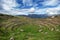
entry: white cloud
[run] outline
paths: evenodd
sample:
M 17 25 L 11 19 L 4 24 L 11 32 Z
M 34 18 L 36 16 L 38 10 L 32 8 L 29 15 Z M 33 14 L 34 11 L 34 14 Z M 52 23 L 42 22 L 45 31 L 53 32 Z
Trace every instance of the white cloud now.
M 35 14 L 46 14 L 50 16 L 52 15 L 56 15 L 60 14 L 59 10 L 60 12 L 60 7 L 59 6 L 54 8 L 48 8 L 40 9 L 36 10 L 35 8 L 35 12 L 28 12 L 32 10 L 28 9 L 24 9 L 18 10 L 17 8 L 17 10 L 5 11 L 4 15 L 5 14 L 12 15 L 22 15 Z
M 3 9 L 8 11 L 12 9 L 14 9 L 12 8 L 17 6 L 16 0 L 3 0 L 2 3 L 3 1 L 2 5 Z
M 60 14 L 59 10 L 60 12 L 60 6 L 56 6 L 58 7 L 51 8 L 47 8 L 46 11 L 48 15 L 59 15 Z
M 13 8 L 20 5 L 18 4 L 17 4 L 15 0 L 3 0 L 2 2 L 4 3 L 1 3 L 1 7 L 2 6 L 4 10 L 2 11 L 0 11 L 2 13 L 3 11 L 4 14 L 11 15 L 22 15 L 35 14 L 48 14 L 50 16 L 51 15 L 55 15 L 60 14 L 59 10 L 60 12 L 60 5 L 56 7 L 52 8 L 49 8 L 37 9 L 33 7 L 29 9 L 17 9 Z M 46 6 L 53 6 L 58 5 L 58 1 L 56 0 L 50 0 L 43 2 L 43 5 Z
M 57 0 L 48 0 L 42 3 L 44 6 L 55 6 L 59 4 L 59 1 Z
M 11 10 L 11 7 L 6 5 L 7 4 L 3 4 L 3 9 L 8 11 Z
M 35 12 L 35 8 L 31 7 L 33 8 L 30 8 L 30 10 L 27 10 L 31 13 Z

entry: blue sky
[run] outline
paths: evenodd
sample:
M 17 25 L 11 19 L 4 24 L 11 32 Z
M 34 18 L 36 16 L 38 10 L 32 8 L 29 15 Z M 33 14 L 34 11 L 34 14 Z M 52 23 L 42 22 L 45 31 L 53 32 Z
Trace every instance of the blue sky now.
M 0 13 L 11 15 L 22 15 L 35 14 L 46 14 L 51 15 L 56 14 L 54 15 L 59 14 L 60 14 L 60 0 L 0 0 Z

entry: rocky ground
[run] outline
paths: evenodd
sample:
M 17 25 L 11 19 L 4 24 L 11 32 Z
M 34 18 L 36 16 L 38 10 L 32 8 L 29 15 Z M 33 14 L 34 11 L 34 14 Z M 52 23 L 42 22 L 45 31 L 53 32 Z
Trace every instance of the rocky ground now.
M 0 40 L 60 40 L 60 16 L 56 16 L 55 18 L 32 18 L 21 16 L 12 16 L 4 15 L 0 14 Z

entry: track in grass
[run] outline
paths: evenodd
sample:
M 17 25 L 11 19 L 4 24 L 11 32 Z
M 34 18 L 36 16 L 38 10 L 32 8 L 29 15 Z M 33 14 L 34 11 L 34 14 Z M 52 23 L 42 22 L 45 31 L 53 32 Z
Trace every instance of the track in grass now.
M 3 17 L 4 20 L 2 21 L 0 20 L 1 21 L 1 25 L 0 29 L 1 31 L 0 32 L 2 31 L 4 33 L 0 33 L 0 38 L 2 40 L 11 40 L 9 39 L 13 37 L 14 40 L 60 40 L 60 17 L 52 18 L 54 19 L 49 18 L 45 19 L 35 19 L 22 17 L 12 17 L 11 19 L 10 16 L 7 16 L 10 18 L 6 18 L 6 19 Z

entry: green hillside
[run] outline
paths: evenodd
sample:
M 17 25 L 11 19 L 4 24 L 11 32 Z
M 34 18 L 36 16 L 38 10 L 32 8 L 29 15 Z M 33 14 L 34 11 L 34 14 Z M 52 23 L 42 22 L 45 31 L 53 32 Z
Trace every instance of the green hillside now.
M 4 15 L 0 14 L 0 40 L 60 40 L 60 16 L 58 16 L 54 18 L 43 18 L 45 19 L 41 18 L 31 18 L 20 16 L 12 16 Z

